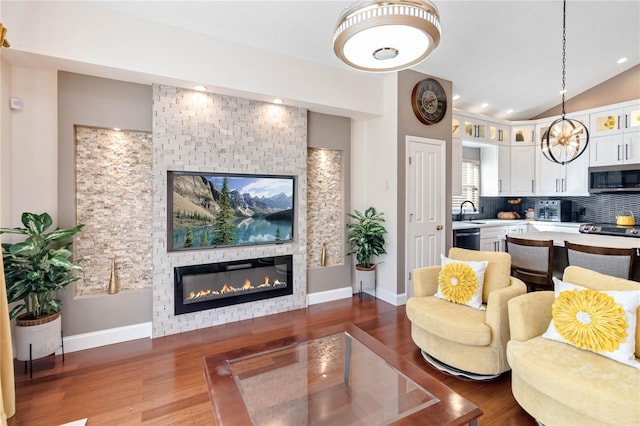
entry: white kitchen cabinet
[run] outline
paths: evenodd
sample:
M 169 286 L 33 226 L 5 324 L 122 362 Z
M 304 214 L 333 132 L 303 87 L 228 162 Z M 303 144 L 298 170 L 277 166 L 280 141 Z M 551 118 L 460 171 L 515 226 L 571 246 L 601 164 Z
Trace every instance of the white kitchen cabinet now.
M 508 232 L 508 226 L 492 226 L 490 227 L 483 227 L 480 229 L 481 233 L 480 238 L 480 249 L 484 251 L 492 251 L 496 252 L 501 251 L 505 251 L 505 239 Z
M 590 133 L 592 137 L 598 137 L 604 135 L 618 134 L 630 131 L 640 130 L 640 104 L 625 107 L 606 110 L 596 113 L 590 114 Z
M 463 158 L 462 155 L 462 139 L 458 137 L 453 137 L 452 140 L 451 150 L 452 152 L 452 196 L 462 196 L 462 171 L 461 167 Z
M 523 145 L 533 145 L 535 142 L 535 124 L 515 124 L 511 126 L 511 136 L 510 141 L 512 146 Z
M 452 136 L 455 137 L 462 137 L 463 135 L 463 126 L 461 125 L 463 121 L 463 118 L 459 116 L 455 115 L 454 115 L 452 119 Z
M 624 164 L 635 164 L 640 163 L 640 131 L 629 132 L 593 137 L 590 142 L 590 166 L 600 166 Z
M 464 131 L 463 138 L 466 140 L 487 140 L 487 123 L 483 121 L 466 117 L 465 116 L 463 121 L 464 125 Z
M 525 223 L 526 224 L 522 224 L 510 225 L 508 228 L 508 235 L 517 237 L 518 234 L 523 234 L 528 232 L 529 226 L 529 225 Z
M 498 148 L 498 195 L 502 196 L 505 195 L 509 195 L 511 192 L 511 165 L 510 152 L 511 150 L 509 146 L 504 146 L 500 145 Z
M 529 196 L 534 195 L 535 169 L 535 155 L 536 147 L 532 145 L 528 146 L 514 146 L 510 147 L 510 183 L 511 185 L 510 190 L 512 195 L 517 196 Z
M 563 165 L 550 161 L 542 154 L 541 150 L 536 150 L 536 157 L 535 180 L 536 184 L 535 193 L 536 196 L 588 196 L 588 170 L 590 159 L 591 144 L 588 145 L 586 151 L 578 158 L 567 164 Z
M 488 141 L 495 143 L 509 145 L 509 126 L 493 123 L 489 123 L 488 132 Z

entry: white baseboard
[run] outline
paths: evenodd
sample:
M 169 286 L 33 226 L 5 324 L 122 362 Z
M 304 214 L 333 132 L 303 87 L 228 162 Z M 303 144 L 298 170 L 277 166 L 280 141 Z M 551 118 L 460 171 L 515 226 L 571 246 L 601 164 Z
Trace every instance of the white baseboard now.
M 399 294 L 388 292 L 383 289 L 377 288 L 376 291 L 376 297 L 382 300 L 395 306 L 398 306 L 406 304 L 406 294 L 404 293 Z M 371 294 L 370 292 L 367 293 Z
M 342 288 L 307 294 L 307 304 L 311 305 L 342 299 L 351 298 L 353 295 L 353 289 L 350 286 Z
M 152 322 L 137 324 L 92 332 L 79 334 L 70 336 L 64 336 L 63 340 L 65 353 L 73 352 L 113 344 L 143 338 L 150 338 L 152 335 Z M 60 348 L 55 354 L 62 354 Z

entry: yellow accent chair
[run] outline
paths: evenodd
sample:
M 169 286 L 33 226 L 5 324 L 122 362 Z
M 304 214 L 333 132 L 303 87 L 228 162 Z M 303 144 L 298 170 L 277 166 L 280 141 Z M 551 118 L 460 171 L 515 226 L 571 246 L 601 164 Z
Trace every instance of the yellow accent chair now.
M 542 337 L 551 322 L 554 293 L 550 290 L 523 295 L 509 301 L 509 314 L 512 340 L 507 344 L 507 357 L 512 369 L 512 392 L 519 405 L 538 421 L 546 426 L 563 425 L 640 425 L 640 370 L 596 353 Z M 606 275 L 576 266 L 569 266 L 564 270 L 563 281 L 598 291 L 640 291 L 640 283 Z M 637 312 L 635 338 L 635 356 L 637 361 L 640 354 L 640 312 Z
M 462 372 L 473 373 L 469 376 L 493 376 L 498 375 L 510 369 L 506 359 L 506 345 L 510 337 L 507 304 L 510 299 L 526 293 L 528 287 L 520 280 L 510 276 L 511 266 L 511 256 L 507 253 L 470 250 L 458 248 L 450 248 L 448 259 L 467 261 L 489 261 L 485 272 L 482 296 L 483 307 L 487 310 L 480 310 L 434 297 L 438 289 L 438 277 L 442 267 L 438 266 L 418 268 L 413 271 L 414 295 L 407 301 L 406 308 L 407 315 L 411 323 L 411 333 L 414 343 L 430 358 Z

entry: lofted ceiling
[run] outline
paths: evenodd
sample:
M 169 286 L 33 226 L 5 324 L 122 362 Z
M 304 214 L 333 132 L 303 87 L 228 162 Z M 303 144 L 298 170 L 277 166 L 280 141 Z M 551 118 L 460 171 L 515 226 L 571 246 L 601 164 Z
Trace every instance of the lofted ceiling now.
M 562 4 L 561 0 L 513 1 L 478 1 L 434 0 L 440 12 L 443 31 L 441 43 L 431 56 L 413 70 L 450 80 L 460 100 L 454 101 L 454 107 L 495 117 L 515 120 L 530 118 L 560 103 L 561 76 Z M 118 12 L 198 32 L 321 64 L 346 69 L 332 51 L 332 37 L 335 24 L 342 11 L 353 5 L 356 1 L 235 1 L 99 1 L 90 3 Z M 640 63 L 640 0 L 623 1 L 569 0 L 567 4 L 567 95 L 568 99 Z M 209 52 L 222 57 L 233 52 Z M 626 62 L 618 64 L 617 59 L 628 57 Z

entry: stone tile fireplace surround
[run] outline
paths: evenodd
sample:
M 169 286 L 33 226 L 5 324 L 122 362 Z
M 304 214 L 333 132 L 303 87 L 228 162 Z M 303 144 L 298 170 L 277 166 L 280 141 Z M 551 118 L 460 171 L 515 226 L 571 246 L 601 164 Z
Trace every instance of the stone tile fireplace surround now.
M 153 338 L 304 307 L 306 302 L 306 291 L 307 143 L 307 111 L 303 109 L 208 93 L 198 92 L 160 85 L 153 85 L 153 242 Z M 167 252 L 167 174 L 169 170 L 225 173 L 297 175 L 295 218 L 295 242 L 278 245 L 261 245 L 229 248 L 172 252 Z M 283 255 L 293 255 L 293 295 L 175 316 L 174 309 L 173 273 L 175 267 Z

